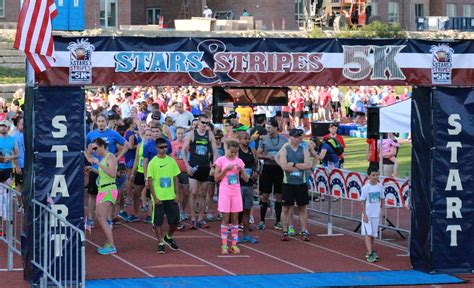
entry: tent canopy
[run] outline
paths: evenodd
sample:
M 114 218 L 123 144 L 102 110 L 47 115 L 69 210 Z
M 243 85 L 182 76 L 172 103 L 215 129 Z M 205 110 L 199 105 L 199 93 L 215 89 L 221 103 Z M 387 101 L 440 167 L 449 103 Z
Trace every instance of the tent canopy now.
M 398 102 L 394 104 L 380 108 L 380 122 L 379 131 L 382 133 L 390 132 L 403 133 L 411 133 L 411 98 Z

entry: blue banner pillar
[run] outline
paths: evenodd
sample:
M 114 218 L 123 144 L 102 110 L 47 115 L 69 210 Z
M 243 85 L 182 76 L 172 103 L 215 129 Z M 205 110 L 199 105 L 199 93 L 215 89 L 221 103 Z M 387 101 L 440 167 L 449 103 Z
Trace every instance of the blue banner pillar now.
M 85 115 L 84 92 L 81 87 L 41 87 L 34 90 L 30 103 L 31 115 L 29 123 L 31 128 L 26 130 L 32 145 L 26 146 L 26 153 L 29 157 L 26 164 L 31 170 L 28 181 L 30 185 L 25 199 L 27 208 L 25 232 L 26 236 L 24 241 L 26 245 L 23 250 L 24 260 L 32 259 L 33 247 L 40 247 L 32 240 L 34 221 L 40 215 L 33 215 L 31 203 L 31 198 L 48 205 L 54 212 L 64 217 L 76 227 L 83 229 L 84 211 L 84 157 L 83 153 L 85 142 L 84 120 Z M 63 226 L 54 230 L 58 235 L 46 235 L 50 240 L 54 261 L 65 261 L 59 256 L 71 252 L 76 255 L 68 255 L 69 259 L 80 258 L 79 249 L 65 250 L 63 243 L 68 240 L 64 234 Z M 25 279 L 33 283 L 37 283 L 41 274 L 30 262 L 25 260 Z M 67 273 L 72 277 L 81 273 Z M 76 269 L 81 270 L 80 264 Z M 51 223 L 52 227 L 57 224 Z

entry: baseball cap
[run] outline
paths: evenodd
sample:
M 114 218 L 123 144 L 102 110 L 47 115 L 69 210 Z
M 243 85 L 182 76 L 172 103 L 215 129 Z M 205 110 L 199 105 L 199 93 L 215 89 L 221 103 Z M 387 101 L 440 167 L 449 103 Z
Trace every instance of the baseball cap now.
M 339 125 L 337 122 L 333 122 L 329 124 L 329 127 L 337 127 L 338 129 Z
M 160 120 L 161 118 L 161 112 L 158 110 L 154 110 L 152 113 L 151 119 L 152 118 L 154 120 Z
M 8 127 L 9 126 L 9 122 L 7 120 L 4 120 L 0 121 L 0 126 L 3 125 Z
M 294 128 L 289 131 L 289 136 L 292 137 L 299 137 L 303 135 L 304 133 L 304 131 L 300 129 L 299 129 Z

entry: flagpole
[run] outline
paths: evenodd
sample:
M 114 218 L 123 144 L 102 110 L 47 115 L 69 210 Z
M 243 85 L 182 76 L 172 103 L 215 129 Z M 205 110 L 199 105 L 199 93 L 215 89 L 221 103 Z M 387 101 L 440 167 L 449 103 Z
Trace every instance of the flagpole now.
M 28 58 L 26 58 L 26 70 L 25 68 L 26 74 L 26 79 L 25 86 L 28 87 L 35 87 L 35 72 L 32 66 L 28 60 Z

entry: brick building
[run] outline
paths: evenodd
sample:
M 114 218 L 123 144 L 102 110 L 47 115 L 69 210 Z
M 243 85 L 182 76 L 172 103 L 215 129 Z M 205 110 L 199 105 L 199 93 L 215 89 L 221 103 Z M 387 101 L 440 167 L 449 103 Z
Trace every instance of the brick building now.
M 185 12 L 182 6 L 184 1 L 188 2 L 187 16 L 201 16 L 204 4 L 208 5 L 213 11 L 233 11 L 235 20 L 242 14 L 243 9 L 247 9 L 255 19 L 262 20 L 264 29 L 270 30 L 273 26 L 277 30 L 281 30 L 285 21 L 285 30 L 293 30 L 298 29 L 297 18 L 297 11 L 301 17 L 304 3 L 308 4 L 317 0 L 226 0 L 78 0 L 84 2 L 85 10 L 84 25 L 86 29 L 101 28 L 119 29 L 121 25 L 135 25 L 158 24 L 159 16 L 163 16 L 166 27 L 174 27 L 173 19 L 184 18 Z M 378 15 L 386 22 L 399 22 L 404 29 L 415 30 L 415 19 L 419 16 L 455 16 L 474 17 L 474 5 L 473 0 L 371 0 L 373 14 Z M 0 0 L 0 23 L 16 23 L 20 8 L 19 0 Z M 73 0 L 61 0 L 65 1 L 75 1 Z

